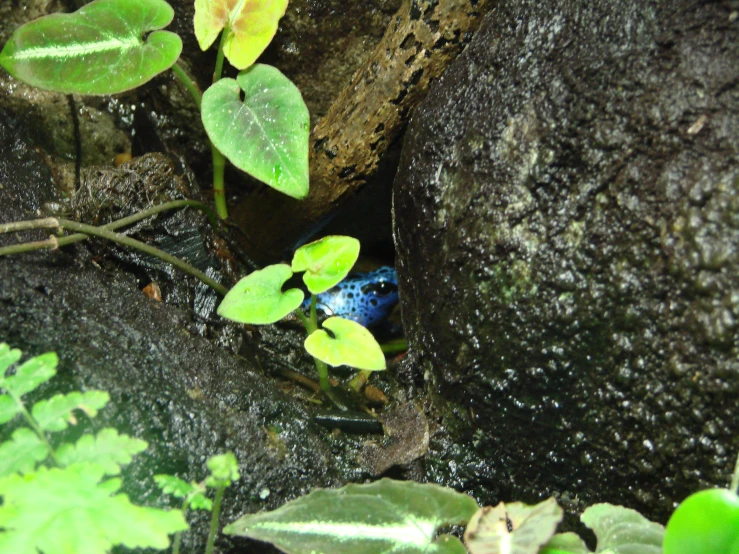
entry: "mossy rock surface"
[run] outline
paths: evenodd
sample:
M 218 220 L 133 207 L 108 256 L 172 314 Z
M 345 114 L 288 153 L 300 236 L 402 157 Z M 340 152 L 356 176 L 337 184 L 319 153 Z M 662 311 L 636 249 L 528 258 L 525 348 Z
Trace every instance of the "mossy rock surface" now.
M 726 485 L 739 444 L 739 421 L 736 416 L 739 375 L 737 323 L 739 290 L 739 93 L 734 85 L 739 77 L 739 29 L 729 3 L 696 4 L 690 1 L 599 0 L 587 3 L 557 0 L 517 0 L 496 5 L 466 51 L 437 83 L 409 125 L 394 191 L 395 232 L 403 316 L 417 369 L 433 375 L 441 395 L 469 408 L 474 447 L 487 460 L 491 499 L 533 501 L 551 493 L 577 499 L 585 505 L 603 500 L 636 508 L 664 523 L 675 502 L 700 488 Z

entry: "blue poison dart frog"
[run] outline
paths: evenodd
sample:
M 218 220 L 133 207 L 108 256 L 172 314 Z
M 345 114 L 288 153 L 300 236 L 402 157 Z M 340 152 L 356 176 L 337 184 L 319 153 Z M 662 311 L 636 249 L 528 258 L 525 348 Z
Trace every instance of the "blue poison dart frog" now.
M 340 316 L 357 322 L 369 328 L 384 321 L 388 316 L 398 301 L 398 290 L 396 272 L 393 267 L 385 266 L 369 273 L 357 273 L 349 274 L 342 282 L 323 293 L 317 295 L 317 309 L 329 316 Z M 303 302 L 302 308 L 306 310 L 310 308 L 310 297 Z

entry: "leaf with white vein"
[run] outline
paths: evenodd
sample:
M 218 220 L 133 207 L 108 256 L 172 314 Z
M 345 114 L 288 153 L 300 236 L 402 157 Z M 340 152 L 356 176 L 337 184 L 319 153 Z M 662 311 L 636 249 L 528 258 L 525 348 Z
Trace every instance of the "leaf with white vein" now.
M 465 524 L 477 509 L 477 503 L 469 496 L 436 485 L 383 479 L 368 485 L 350 485 L 334 490 L 318 489 L 273 511 L 246 515 L 225 528 L 223 533 L 248 537 L 271 543 L 288 554 L 309 554 L 319 552 L 335 554 L 380 554 L 385 553 L 422 554 L 465 554 L 465 548 L 457 538 L 446 535 L 437 538 L 437 529 L 443 525 Z
M 0 64 L 14 77 L 35 87 L 66 93 L 109 95 L 136 88 L 173 65 L 182 51 L 182 40 L 174 33 L 160 30 L 172 21 L 175 11 L 163 0 L 95 0 L 71 14 L 55 13 L 32 21 L 17 29 L 0 53 Z

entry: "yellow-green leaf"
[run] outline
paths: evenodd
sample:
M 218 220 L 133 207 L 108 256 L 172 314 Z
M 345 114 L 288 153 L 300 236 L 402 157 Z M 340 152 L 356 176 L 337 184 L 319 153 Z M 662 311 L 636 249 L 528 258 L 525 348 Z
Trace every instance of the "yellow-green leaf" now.
M 292 263 L 293 272 L 305 271 L 303 278 L 309 291 L 313 294 L 319 294 L 328 290 L 343 280 L 347 275 L 357 260 L 360 248 L 360 242 L 355 238 L 343 236 L 328 236 L 303 246 L 295 251 Z
M 278 321 L 300 306 L 304 298 L 304 293 L 299 289 L 294 288 L 283 292 L 281 289 L 283 285 L 293 274 L 289 266 L 285 264 L 275 264 L 254 272 L 243 278 L 226 294 L 217 311 L 220 316 L 240 323 L 255 324 L 269 324 Z
M 333 338 L 323 329 L 319 329 L 308 336 L 303 344 L 310 355 L 333 367 L 344 365 L 364 370 L 376 371 L 386 369 L 386 364 L 383 352 L 371 332 L 359 323 L 339 317 L 331 317 L 323 322 L 323 327 L 333 332 Z
M 231 64 L 241 70 L 251 66 L 271 41 L 277 30 L 279 21 L 286 11 L 288 0 L 196 0 L 194 25 L 196 37 L 202 50 L 209 48 L 222 30 L 226 29 L 228 35 L 224 44 L 224 54 Z

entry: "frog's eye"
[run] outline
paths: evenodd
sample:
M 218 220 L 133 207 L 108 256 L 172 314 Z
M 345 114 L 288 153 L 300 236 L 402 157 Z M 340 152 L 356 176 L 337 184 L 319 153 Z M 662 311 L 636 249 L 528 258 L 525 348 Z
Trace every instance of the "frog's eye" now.
M 369 283 L 361 287 L 361 292 L 366 295 L 367 294 L 373 293 L 378 296 L 386 296 L 390 294 L 396 293 L 398 289 L 397 285 L 386 281 L 381 282 Z

